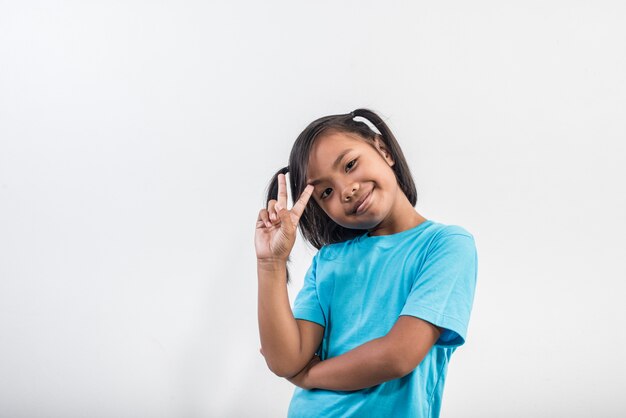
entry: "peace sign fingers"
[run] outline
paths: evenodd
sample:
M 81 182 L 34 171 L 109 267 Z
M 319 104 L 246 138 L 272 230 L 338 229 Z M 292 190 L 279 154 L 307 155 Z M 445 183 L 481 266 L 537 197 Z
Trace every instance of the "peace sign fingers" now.
M 267 204 L 267 208 L 260 211 L 255 230 L 255 246 L 258 259 L 279 260 L 287 260 L 295 242 L 297 226 L 314 189 L 314 185 L 307 185 L 291 209 L 287 209 L 288 197 L 287 185 L 285 174 L 278 174 L 278 194 L 277 199 L 270 199 Z
M 303 213 L 307 203 L 312 195 L 314 189 L 314 185 L 307 185 L 302 193 L 289 212 L 294 225 L 297 225 L 298 222 Z M 278 175 L 278 193 L 277 200 L 274 207 L 277 213 L 284 208 L 287 209 L 287 200 L 288 196 L 286 182 L 286 176 L 282 173 Z

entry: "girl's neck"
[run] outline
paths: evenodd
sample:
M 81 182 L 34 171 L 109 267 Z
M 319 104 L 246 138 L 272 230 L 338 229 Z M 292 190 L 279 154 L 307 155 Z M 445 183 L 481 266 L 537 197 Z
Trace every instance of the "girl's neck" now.
M 410 203 L 404 194 L 401 192 L 401 197 L 397 202 L 390 215 L 375 227 L 368 231 L 368 236 L 387 235 L 394 234 L 400 232 L 416 227 L 427 219 L 420 215 Z

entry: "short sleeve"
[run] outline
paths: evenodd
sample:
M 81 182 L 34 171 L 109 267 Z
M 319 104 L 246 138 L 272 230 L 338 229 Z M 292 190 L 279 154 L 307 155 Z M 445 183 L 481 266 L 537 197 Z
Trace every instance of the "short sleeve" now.
M 322 308 L 320 304 L 317 291 L 316 280 L 317 267 L 319 255 L 319 251 L 314 257 L 310 266 L 305 276 L 303 286 L 295 298 L 293 309 L 293 314 L 295 319 L 301 319 L 311 321 L 325 327 L 326 323 Z
M 477 254 L 474 239 L 471 234 L 451 233 L 443 233 L 431 243 L 423 265 L 414 281 L 406 302 L 400 314 L 418 317 L 444 329 L 435 345 L 454 347 L 464 344 L 475 292 L 477 273 Z

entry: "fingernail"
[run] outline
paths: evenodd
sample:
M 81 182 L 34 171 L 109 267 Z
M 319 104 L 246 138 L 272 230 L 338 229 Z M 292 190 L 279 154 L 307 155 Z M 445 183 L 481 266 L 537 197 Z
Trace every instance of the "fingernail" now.
M 273 213 L 270 214 L 270 219 L 273 220 L 275 220 L 276 219 L 276 215 Z

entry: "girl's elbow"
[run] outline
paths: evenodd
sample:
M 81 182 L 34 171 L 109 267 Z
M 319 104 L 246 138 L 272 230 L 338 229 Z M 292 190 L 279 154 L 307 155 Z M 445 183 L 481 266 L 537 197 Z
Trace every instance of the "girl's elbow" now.
M 276 375 L 277 376 L 283 378 L 288 378 L 293 376 L 294 375 L 289 369 L 285 369 L 278 367 L 269 367 L 270 371 Z
M 302 369 L 298 369 L 292 365 L 271 362 L 266 359 L 266 363 L 270 371 L 279 377 L 286 378 L 290 378 L 296 375 Z

